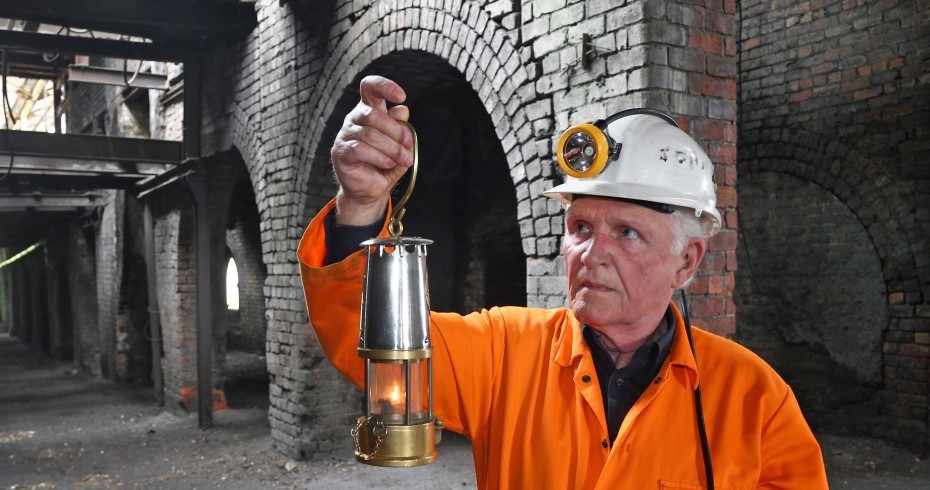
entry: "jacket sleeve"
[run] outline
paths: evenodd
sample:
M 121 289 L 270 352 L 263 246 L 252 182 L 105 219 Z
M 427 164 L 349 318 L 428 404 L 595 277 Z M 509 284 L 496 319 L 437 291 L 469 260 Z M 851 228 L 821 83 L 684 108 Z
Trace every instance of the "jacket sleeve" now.
M 762 464 L 759 481 L 759 488 L 772 489 L 827 489 L 828 485 L 821 448 L 808 427 L 792 390 L 786 386 L 787 391 L 782 402 L 764 428 L 762 434 Z
M 500 364 L 493 361 L 493 337 L 502 335 L 501 317 L 488 312 L 477 313 L 465 317 L 455 314 L 430 312 L 433 353 L 433 384 L 434 410 L 448 429 L 471 436 L 490 411 L 494 366 Z M 364 360 L 357 356 L 361 300 L 366 259 L 361 250 L 339 262 L 324 266 L 326 255 L 324 218 L 335 206 L 331 201 L 314 219 L 305 231 L 298 248 L 301 277 L 310 323 L 325 354 L 332 364 L 359 388 L 364 386 Z M 380 236 L 386 236 L 386 229 L 382 228 Z

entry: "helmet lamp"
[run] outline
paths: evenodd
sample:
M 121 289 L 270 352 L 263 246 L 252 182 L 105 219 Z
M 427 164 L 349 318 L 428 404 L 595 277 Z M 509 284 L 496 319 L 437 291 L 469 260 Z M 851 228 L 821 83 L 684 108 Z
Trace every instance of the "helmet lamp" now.
M 592 124 L 584 123 L 572 127 L 563 133 L 559 140 L 557 148 L 558 164 L 567 175 L 577 178 L 586 178 L 595 176 L 604 170 L 609 159 L 613 153 L 610 142 L 604 131 Z

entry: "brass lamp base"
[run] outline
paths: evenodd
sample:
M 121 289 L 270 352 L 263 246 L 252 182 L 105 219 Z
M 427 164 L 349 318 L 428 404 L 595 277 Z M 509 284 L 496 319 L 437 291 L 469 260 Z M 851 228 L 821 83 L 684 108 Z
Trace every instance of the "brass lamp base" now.
M 355 442 L 355 454 L 358 461 L 365 464 L 384 467 L 411 467 L 429 464 L 437 460 L 436 445 L 441 441 L 442 422 L 438 419 L 415 425 L 387 425 L 376 415 L 359 417 L 357 425 L 351 432 Z

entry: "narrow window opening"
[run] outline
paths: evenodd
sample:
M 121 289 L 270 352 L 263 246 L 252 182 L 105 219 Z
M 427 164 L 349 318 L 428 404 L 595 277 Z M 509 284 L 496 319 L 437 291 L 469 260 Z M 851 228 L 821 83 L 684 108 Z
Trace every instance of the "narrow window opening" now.
M 226 297 L 227 309 L 232 310 L 239 310 L 239 299 L 238 276 L 237 266 L 236 265 L 234 259 L 230 258 L 228 262 L 226 274 Z

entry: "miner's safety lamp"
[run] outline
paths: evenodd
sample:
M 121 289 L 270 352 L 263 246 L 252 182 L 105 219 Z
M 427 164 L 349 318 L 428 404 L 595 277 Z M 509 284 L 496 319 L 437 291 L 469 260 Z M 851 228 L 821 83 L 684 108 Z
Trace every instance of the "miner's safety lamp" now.
M 437 458 L 436 446 L 441 438 L 442 422 L 434 417 L 432 403 L 432 350 L 429 333 L 429 300 L 426 265 L 426 248 L 432 241 L 420 238 L 402 238 L 404 206 L 415 184 L 418 162 L 417 137 L 411 126 L 414 137 L 414 165 L 407 191 L 396 207 L 388 227 L 391 237 L 371 239 L 362 243 L 367 253 L 367 263 L 362 300 L 358 355 L 365 359 L 365 413 L 352 431 L 355 444 L 356 459 L 365 464 L 393 467 L 410 467 L 433 463 Z

